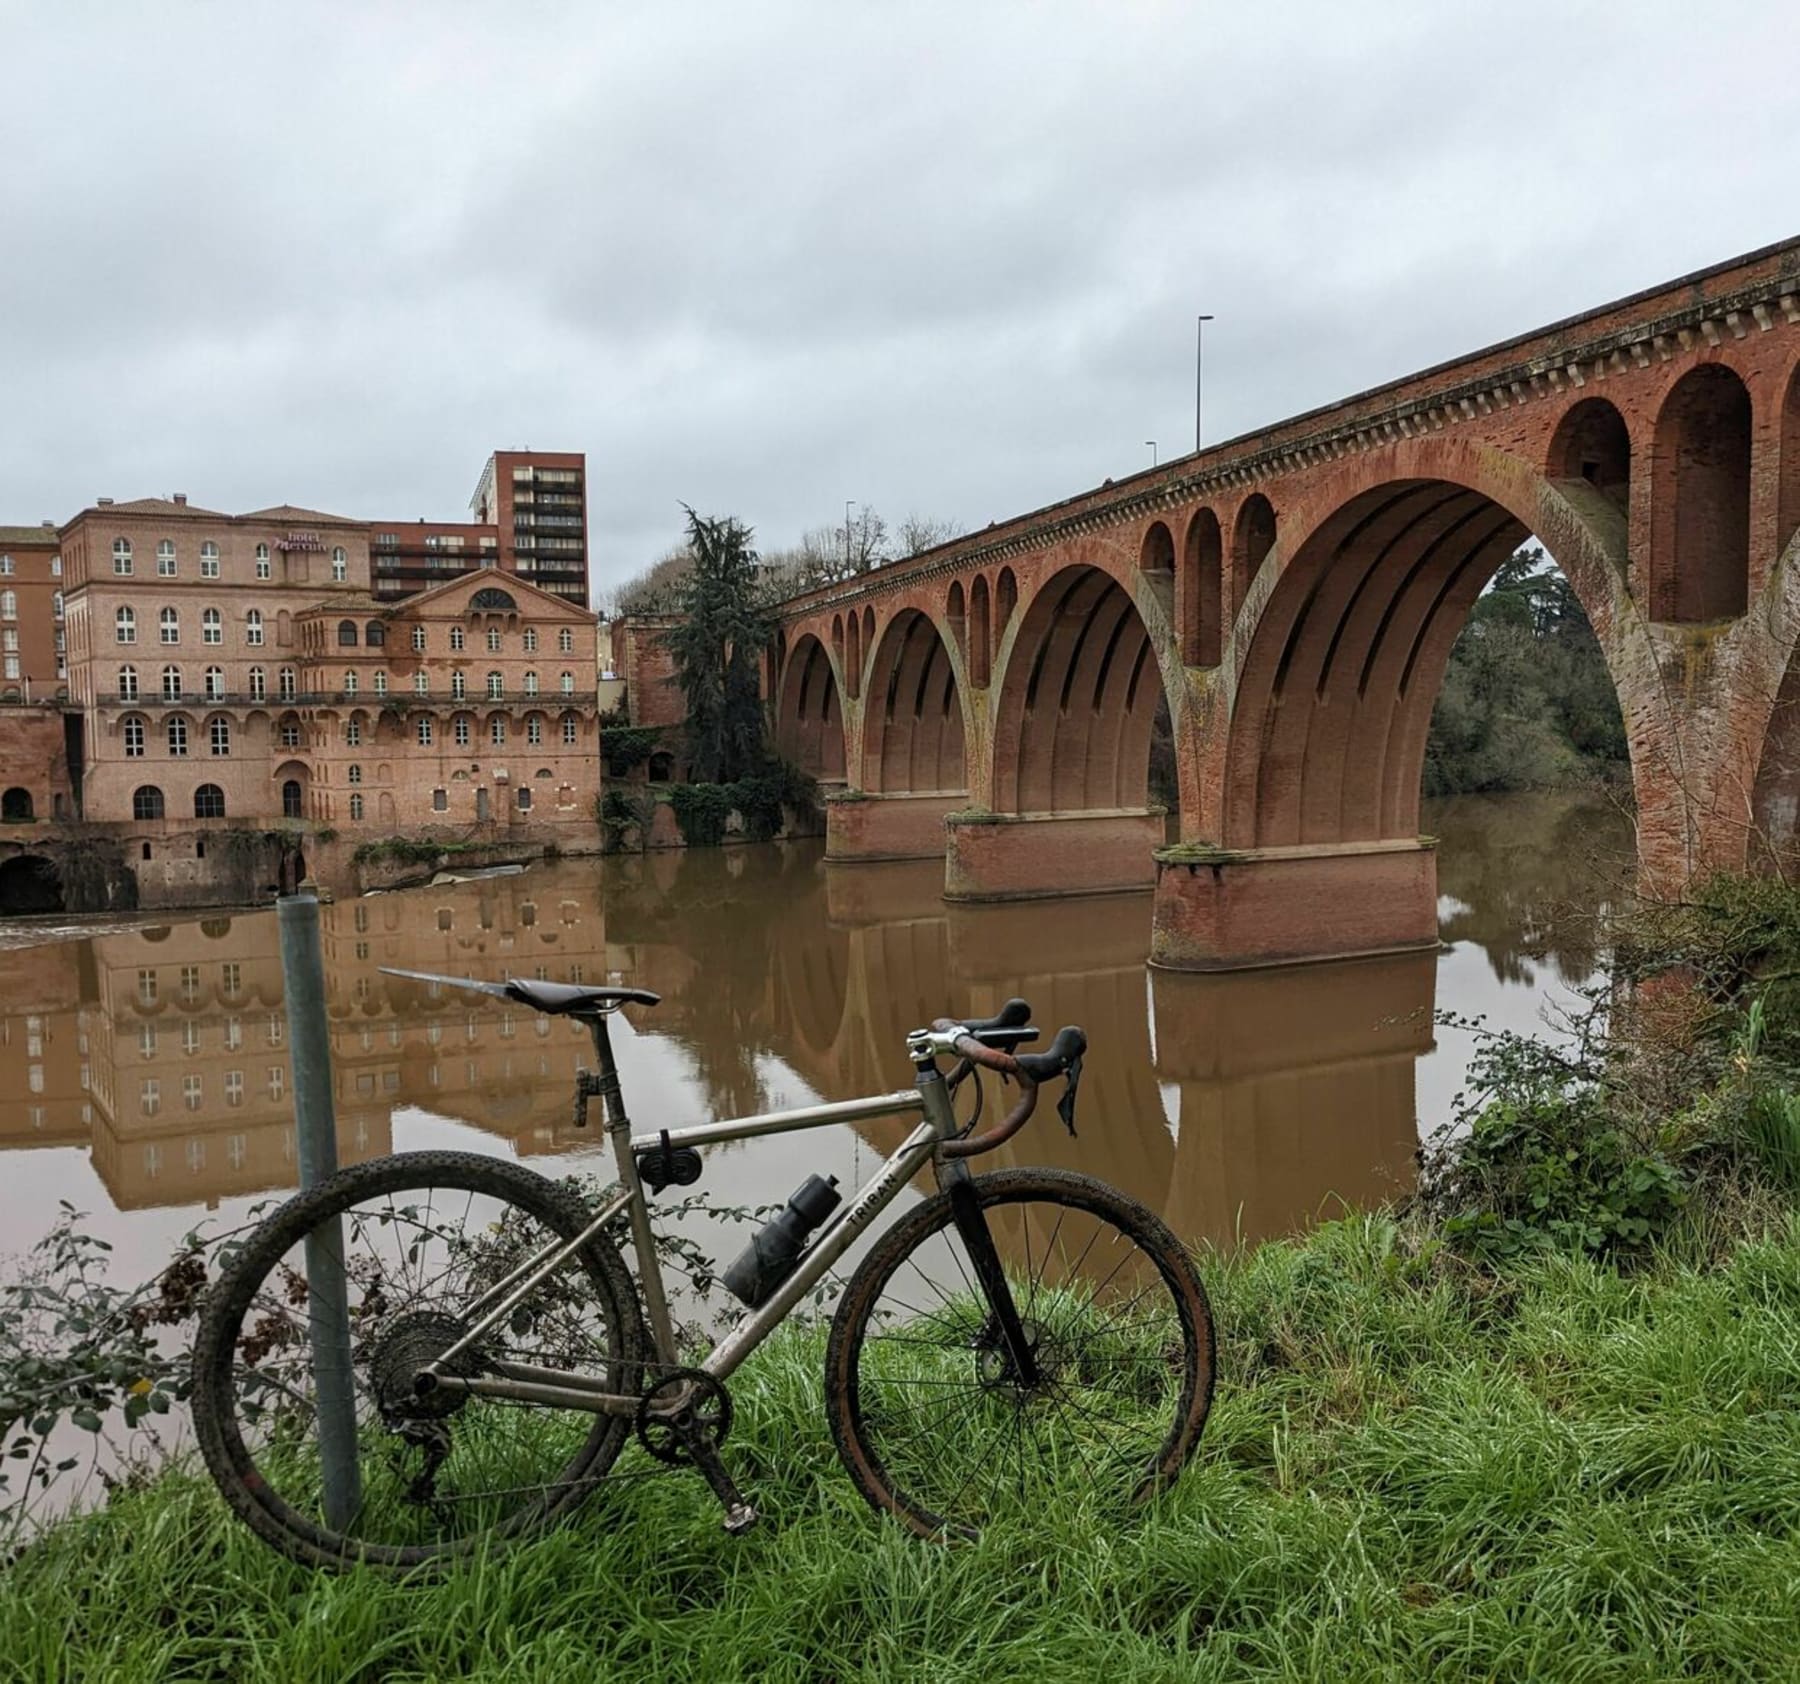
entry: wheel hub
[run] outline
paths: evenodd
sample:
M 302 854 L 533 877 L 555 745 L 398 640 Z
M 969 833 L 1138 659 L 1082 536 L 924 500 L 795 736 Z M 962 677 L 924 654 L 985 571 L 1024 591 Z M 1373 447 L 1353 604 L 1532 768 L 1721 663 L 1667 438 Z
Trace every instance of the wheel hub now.
M 1022 1383 L 997 1323 L 990 1319 L 974 1342 L 978 1380 L 985 1390 L 1010 1392 L 1016 1396 L 1029 1396 L 1043 1390 L 1050 1381 L 1057 1362 L 1056 1348 L 1043 1326 L 1033 1319 L 1021 1317 L 1021 1327 L 1038 1371 L 1037 1383 L 1028 1386 Z
M 384 1420 L 391 1424 L 449 1418 L 468 1402 L 468 1393 L 445 1387 L 418 1388 L 419 1371 L 437 1360 L 468 1331 L 461 1318 L 443 1311 L 419 1310 L 398 1316 L 380 1335 L 369 1363 L 376 1402 Z M 472 1347 L 459 1353 L 444 1366 L 447 1373 L 466 1378 L 479 1374 L 484 1366 L 479 1352 Z

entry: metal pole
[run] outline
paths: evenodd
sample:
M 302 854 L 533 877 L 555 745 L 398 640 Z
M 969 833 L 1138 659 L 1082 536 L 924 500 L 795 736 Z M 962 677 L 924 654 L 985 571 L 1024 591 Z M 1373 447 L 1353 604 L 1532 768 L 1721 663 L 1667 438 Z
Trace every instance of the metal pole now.
M 1203 341 L 1204 324 L 1215 317 L 1210 314 L 1199 314 L 1197 318 L 1195 433 L 1195 452 L 1200 452 L 1202 440 Z
M 1152 464 L 1153 468 L 1158 465 L 1157 446 L 1157 440 L 1148 440 L 1144 442 L 1152 450 Z
M 846 500 L 845 543 L 845 568 L 847 576 L 852 571 L 851 556 L 851 511 L 855 500 Z
M 304 1240 L 314 1377 L 318 1395 L 319 1436 L 325 1520 L 328 1526 L 341 1531 L 353 1520 L 361 1504 L 353 1370 L 341 1222 L 335 1218 L 316 1227 Z M 278 919 L 293 1080 L 301 1190 L 312 1187 L 337 1171 L 336 1136 L 318 902 L 312 893 L 298 893 L 279 900 Z

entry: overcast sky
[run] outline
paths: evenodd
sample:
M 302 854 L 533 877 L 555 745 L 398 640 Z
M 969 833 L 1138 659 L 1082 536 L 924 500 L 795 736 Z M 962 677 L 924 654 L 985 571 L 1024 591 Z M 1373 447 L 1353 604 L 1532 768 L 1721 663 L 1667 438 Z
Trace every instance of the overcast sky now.
M 485 455 L 509 444 L 587 452 L 594 579 L 602 589 L 643 568 L 678 535 L 681 502 L 748 521 L 768 548 L 843 516 L 844 499 L 978 526 L 1068 494 L 1192 446 L 1195 312 L 1207 310 L 1206 434 L 1215 441 L 1800 231 L 1800 5 L 1766 3 L 1202 4 L 624 4 L 0 3 L 0 523 L 63 519 L 94 498 L 171 493 L 232 512 L 286 500 L 370 519 L 461 518 Z

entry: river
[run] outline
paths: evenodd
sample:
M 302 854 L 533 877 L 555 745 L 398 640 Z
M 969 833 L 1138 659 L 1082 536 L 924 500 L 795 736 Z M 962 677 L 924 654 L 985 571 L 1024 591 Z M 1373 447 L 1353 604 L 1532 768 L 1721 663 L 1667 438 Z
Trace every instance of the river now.
M 817 844 L 785 844 L 548 863 L 520 875 L 338 902 L 322 914 L 341 1158 L 441 1144 L 517 1155 L 544 1171 L 606 1170 L 596 1133 L 572 1127 L 568 1084 L 588 1045 L 574 1025 L 382 975 L 380 967 L 630 983 L 662 994 L 661 1006 L 628 1011 L 615 1045 L 638 1129 L 888 1089 L 907 1083 L 904 1032 L 942 1014 L 985 1015 L 1020 993 L 1045 1029 L 1080 1022 L 1091 1045 L 1073 1140 L 1048 1106 L 1000 1158 L 1080 1167 L 1129 1189 L 1191 1239 L 1254 1241 L 1406 1189 L 1420 1133 L 1445 1119 L 1467 1064 L 1468 1035 L 1433 1027 L 1434 1007 L 1529 1029 L 1594 971 L 1593 918 L 1630 878 L 1630 819 L 1595 797 L 1520 796 L 1432 802 L 1426 822 L 1440 838 L 1441 951 L 1380 960 L 1203 978 L 1148 970 L 1148 894 L 983 907 L 945 906 L 936 863 L 826 867 Z M 228 1224 L 295 1179 L 290 1073 L 274 912 L 0 928 L 0 1253 L 18 1253 L 47 1228 L 61 1199 L 88 1213 L 125 1275 L 154 1272 L 182 1234 L 210 1217 Z M 866 1176 L 895 1137 L 874 1124 L 715 1149 L 700 1188 L 722 1204 L 778 1202 L 809 1172 Z

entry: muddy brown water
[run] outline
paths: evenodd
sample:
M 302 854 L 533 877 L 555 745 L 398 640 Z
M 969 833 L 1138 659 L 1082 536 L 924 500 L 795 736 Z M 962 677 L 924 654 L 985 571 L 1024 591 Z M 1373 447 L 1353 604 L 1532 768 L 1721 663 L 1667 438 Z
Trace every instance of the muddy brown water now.
M 1593 915 L 1629 880 L 1630 820 L 1596 798 L 1537 796 L 1440 801 L 1426 821 L 1439 834 L 1442 952 L 1210 978 L 1147 969 L 1148 894 L 987 907 L 945 906 L 934 863 L 827 867 L 816 845 L 778 845 L 554 863 L 519 876 L 338 902 L 322 915 L 341 1159 L 440 1144 L 515 1155 L 548 1172 L 606 1169 L 597 1135 L 571 1126 L 568 1085 L 588 1046 L 575 1026 L 381 975 L 380 966 L 637 984 L 664 996 L 659 1008 L 631 1011 L 617 1041 L 627 1098 L 639 1129 L 879 1091 L 907 1083 L 904 1032 L 942 1014 L 986 1014 L 1021 993 L 1045 1030 L 1080 1022 L 1092 1042 L 1073 1140 L 1048 1106 L 996 1161 L 1053 1163 L 1087 1170 L 1132 1191 L 1189 1238 L 1257 1240 L 1393 1194 L 1409 1185 L 1419 1133 L 1444 1120 L 1467 1064 L 1468 1036 L 1432 1026 L 1434 1007 L 1532 1028 L 1594 970 Z M 296 1182 L 290 1075 L 274 912 L 0 927 L 0 1256 L 25 1249 L 67 1199 L 115 1246 L 115 1269 L 146 1277 L 197 1222 L 236 1223 L 253 1203 Z M 905 1125 L 828 1129 L 712 1150 L 700 1190 L 730 1205 L 778 1202 L 809 1172 L 866 1177 Z

